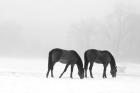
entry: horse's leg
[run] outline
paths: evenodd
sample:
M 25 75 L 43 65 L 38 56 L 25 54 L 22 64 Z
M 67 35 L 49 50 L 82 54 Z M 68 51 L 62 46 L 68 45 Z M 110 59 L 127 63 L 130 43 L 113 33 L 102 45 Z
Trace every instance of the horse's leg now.
M 106 69 L 108 64 L 103 64 L 104 68 L 103 73 L 103 78 L 107 78 L 106 73 Z
M 87 79 L 87 70 L 89 61 L 85 62 L 84 68 L 85 70 L 85 76 Z
M 64 73 L 64 71 L 65 73 L 67 69 L 69 65 L 70 64 L 67 64 L 63 72 L 62 73 L 59 77 L 60 79 Z
M 73 75 L 73 69 L 74 65 L 72 63 L 71 68 L 71 72 L 70 77 L 73 78 L 72 73 Z
M 53 62 L 51 66 L 51 77 L 54 77 L 53 73 L 53 69 L 55 62 Z
M 90 66 L 89 69 L 91 78 L 93 78 L 92 72 L 93 62 L 90 62 Z
M 46 76 L 46 78 L 48 78 L 50 70 L 51 70 L 52 64 L 50 61 L 48 64 L 48 70 Z
M 48 66 L 48 71 L 46 75 L 46 77 L 47 79 L 50 71 L 50 68 Z

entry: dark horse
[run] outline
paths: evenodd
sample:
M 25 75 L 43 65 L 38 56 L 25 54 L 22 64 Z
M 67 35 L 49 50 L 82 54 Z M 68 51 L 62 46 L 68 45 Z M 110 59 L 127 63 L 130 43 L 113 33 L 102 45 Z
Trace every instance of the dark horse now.
M 89 70 L 91 78 L 93 78 L 92 71 L 92 69 L 94 62 L 98 63 L 103 64 L 104 69 L 103 72 L 103 78 L 107 78 L 106 73 L 106 69 L 109 63 L 110 63 L 111 71 L 110 72 L 112 76 L 112 77 L 116 77 L 117 69 L 117 68 L 114 57 L 113 56 L 109 51 L 105 50 L 103 51 L 94 49 L 90 49 L 86 51 L 85 50 L 84 57 L 85 63 L 84 67 L 85 71 L 85 77 L 87 77 L 87 73 L 88 63 L 90 63 Z
M 80 57 L 76 51 L 72 50 L 65 50 L 57 48 L 54 49 L 53 49 L 49 52 L 48 65 L 48 71 L 46 76 L 47 78 L 51 69 L 51 77 L 53 77 L 53 69 L 54 65 L 56 62 L 60 62 L 64 64 L 66 64 L 65 68 L 61 75 L 58 77 L 61 78 L 64 73 L 64 71 L 65 73 L 69 65 L 71 65 L 71 72 L 70 77 L 73 78 L 72 76 L 73 70 L 74 65 L 76 64 L 78 68 L 78 74 L 81 80 L 82 79 L 84 78 L 84 70 L 82 61 Z

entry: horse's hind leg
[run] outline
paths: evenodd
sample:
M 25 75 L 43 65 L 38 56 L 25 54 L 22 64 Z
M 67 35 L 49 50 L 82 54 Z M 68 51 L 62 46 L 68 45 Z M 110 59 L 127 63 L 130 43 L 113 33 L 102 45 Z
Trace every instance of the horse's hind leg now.
M 51 69 L 51 77 L 54 77 L 53 73 L 53 69 Z
M 48 78 L 50 70 L 51 70 L 52 64 L 50 61 L 48 64 L 48 70 L 46 76 L 46 78 Z
M 56 62 L 52 63 L 51 68 L 51 77 L 54 77 L 53 72 L 53 68 L 55 63 Z
M 54 64 L 49 64 L 48 67 L 48 71 L 46 75 L 47 79 L 48 78 L 50 70 L 51 70 L 51 77 L 55 77 L 53 75 L 53 68 Z
M 87 79 L 87 70 L 89 61 L 87 57 L 88 56 L 86 51 L 84 54 L 84 61 L 85 65 L 84 63 L 85 76 Z
M 93 78 L 92 72 L 93 62 L 90 62 L 90 66 L 89 69 L 91 78 Z
M 46 77 L 47 79 L 50 71 L 50 68 L 48 68 L 48 71 L 46 75 Z
M 104 68 L 103 73 L 103 78 L 107 78 L 106 73 L 106 69 L 108 64 L 103 64 Z
M 64 71 L 65 73 L 67 69 L 69 65 L 70 64 L 67 64 L 63 72 L 62 73 L 59 77 L 60 79 L 64 73 Z

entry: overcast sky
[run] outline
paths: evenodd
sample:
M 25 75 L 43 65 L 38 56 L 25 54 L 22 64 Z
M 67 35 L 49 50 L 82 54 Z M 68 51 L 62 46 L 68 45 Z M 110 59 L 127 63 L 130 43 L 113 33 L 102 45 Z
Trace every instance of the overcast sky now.
M 27 38 L 24 43 L 30 44 L 32 42 L 38 42 L 35 39 L 37 37 L 41 38 L 40 44 L 42 44 L 47 43 L 49 48 L 58 47 L 65 47 L 65 45 L 67 41 L 67 30 L 68 32 L 71 24 L 80 22 L 82 20 L 86 20 L 92 18 L 94 18 L 98 20 L 103 20 L 107 15 L 111 14 L 114 10 L 115 6 L 120 4 L 133 7 L 135 11 L 139 13 L 140 4 L 139 0 L 1 0 L 0 3 L 0 25 L 1 31 L 6 28 L 7 34 L 5 35 L 11 35 L 10 31 L 11 31 L 12 28 L 14 32 L 15 28 L 20 34 Z M 34 38 L 34 41 L 29 40 L 30 38 Z M 0 42 L 5 42 L 2 38 Z M 8 46 L 8 43 L 7 45 L 3 46 Z M 10 39 L 12 38 L 7 38 Z
M 4 1 L 0 1 L 0 23 L 7 22 L 13 22 L 16 24 L 20 25 L 22 29 L 26 32 L 26 31 L 31 32 L 39 31 L 41 30 L 46 31 L 50 33 L 54 31 L 57 33 L 65 31 L 71 22 L 75 21 L 75 22 L 83 19 L 87 19 L 93 17 L 100 19 L 107 15 L 113 11 L 114 7 L 117 3 L 121 3 L 130 5 L 138 7 L 139 1 L 139 0 L 96 0 L 2 0 Z

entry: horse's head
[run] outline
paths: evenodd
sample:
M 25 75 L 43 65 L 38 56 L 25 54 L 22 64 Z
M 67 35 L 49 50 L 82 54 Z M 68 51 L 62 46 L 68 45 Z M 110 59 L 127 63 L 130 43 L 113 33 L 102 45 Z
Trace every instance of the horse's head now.
M 78 74 L 81 80 L 82 79 L 84 78 L 84 68 L 82 68 L 79 72 L 78 70 Z
M 115 67 L 111 69 L 110 74 L 111 72 L 112 77 L 116 77 L 117 70 L 117 66 L 115 66 Z

